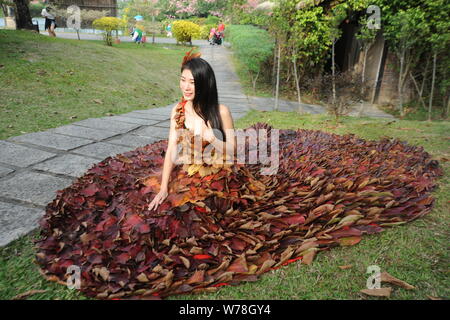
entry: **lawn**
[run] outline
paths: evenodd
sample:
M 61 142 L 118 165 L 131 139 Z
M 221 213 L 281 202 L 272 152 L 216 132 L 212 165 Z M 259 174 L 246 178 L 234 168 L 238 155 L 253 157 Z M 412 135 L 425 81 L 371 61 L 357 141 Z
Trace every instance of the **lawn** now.
M 134 110 L 165 106 L 179 100 L 178 78 L 180 62 L 187 48 L 168 44 L 147 44 L 142 48 L 133 43 L 115 44 L 110 48 L 101 41 L 83 41 L 49 37 L 26 31 L 0 30 L 0 140 L 30 132 L 41 131 L 89 118 L 120 114 Z
M 425 122 L 401 120 L 383 120 L 364 118 L 344 117 L 340 123 L 336 123 L 331 116 L 323 115 L 310 115 L 302 116 L 292 113 L 252 111 L 236 122 L 236 127 L 243 128 L 255 122 L 266 122 L 277 128 L 291 129 L 300 128 L 328 131 L 340 134 L 353 133 L 365 139 L 378 139 L 382 136 L 397 137 L 415 145 L 421 145 L 441 163 L 445 170 L 445 176 L 438 181 L 439 188 L 433 193 L 436 198 L 435 206 L 431 214 L 405 225 L 387 229 L 380 234 L 365 236 L 359 244 L 351 247 L 340 247 L 318 254 L 311 265 L 292 263 L 285 267 L 266 273 L 256 282 L 242 284 L 238 286 L 223 286 L 217 292 L 192 295 L 172 296 L 167 299 L 369 299 L 387 299 L 366 296 L 358 291 L 366 288 L 367 274 L 367 266 L 378 265 L 380 269 L 416 287 L 416 290 L 407 290 L 394 286 L 390 299 L 430 299 L 430 297 L 449 298 L 449 260 L 448 243 L 449 239 L 450 185 L 450 151 L 449 122 Z M 21 293 L 31 290 L 45 290 L 45 292 L 32 295 L 28 299 L 86 299 L 86 297 L 61 285 L 46 281 L 38 272 L 37 266 L 32 263 L 34 256 L 32 242 L 38 235 L 36 231 L 13 242 L 0 250 L 0 298 L 10 299 Z M 352 265 L 349 269 L 339 269 L 345 265 Z

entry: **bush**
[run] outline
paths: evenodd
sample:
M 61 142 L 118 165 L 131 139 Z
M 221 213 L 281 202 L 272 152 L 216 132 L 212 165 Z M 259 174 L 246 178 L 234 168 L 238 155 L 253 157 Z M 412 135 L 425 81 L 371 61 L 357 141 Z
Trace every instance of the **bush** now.
M 104 18 L 97 19 L 93 21 L 93 27 L 97 29 L 103 30 L 105 31 L 104 35 L 104 39 L 107 45 L 112 46 L 112 31 L 117 30 L 123 29 L 126 25 L 126 23 L 124 20 L 114 17 L 102 17 Z
M 29 8 L 30 14 L 32 18 L 37 17 L 41 18 L 41 12 L 44 8 L 46 6 L 42 3 L 31 3 L 30 5 L 29 3 Z
M 209 34 L 211 29 L 213 28 L 217 28 L 217 25 L 213 24 L 206 24 L 208 25 L 203 25 L 201 28 L 200 38 L 206 40 L 210 39 L 209 38 Z
M 190 42 L 192 45 L 192 39 L 199 38 L 200 38 L 201 31 L 200 26 L 190 21 L 182 20 L 177 20 L 179 21 L 175 21 L 172 25 L 172 31 L 174 36 L 177 40 L 177 42 L 181 42 L 183 43 Z
M 218 25 L 220 20 L 219 18 L 215 16 L 209 15 L 204 22 L 205 25 L 216 25 L 216 26 Z
M 256 82 L 260 74 L 262 65 L 271 57 L 273 53 L 274 43 L 267 31 L 250 25 L 233 25 L 225 28 L 225 33 L 228 40 L 231 44 L 236 55 L 246 70 L 250 75 L 252 79 L 253 89 L 256 90 Z

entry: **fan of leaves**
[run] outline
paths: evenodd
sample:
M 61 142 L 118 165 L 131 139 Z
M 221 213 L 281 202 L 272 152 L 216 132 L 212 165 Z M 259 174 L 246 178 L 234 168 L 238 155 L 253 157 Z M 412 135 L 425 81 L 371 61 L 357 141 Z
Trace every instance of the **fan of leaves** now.
M 91 168 L 70 186 L 57 192 L 56 198 L 46 206 L 46 215 L 40 220 L 41 239 L 36 241 L 36 261 L 46 279 L 66 284 L 68 266 L 76 265 L 81 268 L 81 291 L 89 296 L 101 299 L 126 298 L 151 299 L 176 294 L 214 291 L 224 284 L 234 285 L 242 281 L 256 281 L 261 274 L 297 260 L 307 264 L 311 263 L 316 253 L 333 247 L 354 245 L 360 242 L 362 235 L 381 232 L 386 227 L 404 224 L 430 212 L 434 200 L 430 194 L 435 186 L 436 177 L 442 174 L 441 168 L 423 149 L 394 139 L 367 141 L 350 134 L 341 136 L 314 130 L 280 130 L 280 160 L 278 173 L 271 175 L 260 175 L 261 164 L 235 165 L 204 175 L 197 171 L 191 175 L 180 166 L 173 167 L 169 196 L 156 210 L 150 211 L 146 208 L 159 190 L 161 171 L 168 140 L 162 140 L 104 160 Z M 250 127 L 271 129 L 268 125 L 259 123 Z

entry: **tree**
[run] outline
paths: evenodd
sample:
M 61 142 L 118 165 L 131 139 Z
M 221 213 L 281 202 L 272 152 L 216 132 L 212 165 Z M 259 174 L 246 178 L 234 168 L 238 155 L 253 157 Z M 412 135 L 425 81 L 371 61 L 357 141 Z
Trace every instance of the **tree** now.
M 22 29 L 35 30 L 35 28 L 32 22 L 32 20 L 29 9 L 29 0 L 14 0 L 15 8 L 16 6 L 15 15 L 16 25 L 16 29 Z
M 108 46 L 112 46 L 112 31 L 116 30 L 116 31 L 121 29 L 125 27 L 125 22 L 122 20 L 118 18 L 114 17 L 105 17 L 98 19 L 94 20 L 93 25 L 93 27 L 97 29 L 103 30 L 105 31 L 104 35 L 104 39 L 106 43 Z
M 426 19 L 429 29 L 430 34 L 427 38 L 428 42 L 430 45 L 431 51 L 433 58 L 433 66 L 428 111 L 428 121 L 431 121 L 431 115 L 433 100 L 436 79 L 437 59 L 438 55 L 442 53 L 448 53 L 450 40 L 450 19 L 449 15 L 450 5 L 448 1 L 438 0 L 431 0 L 427 2 L 427 10 L 425 10 Z M 443 89 L 444 101 L 449 87 L 445 86 L 446 78 L 444 75 L 443 80 L 444 85 L 440 88 Z M 448 64 L 444 63 L 443 66 L 444 71 L 443 74 L 445 75 L 448 68 Z M 441 59 L 444 61 L 448 63 L 448 59 Z M 445 107 L 445 101 L 444 103 L 444 109 Z
M 404 88 L 408 74 L 415 64 L 420 56 L 418 50 L 422 49 L 425 36 L 428 32 L 428 26 L 425 21 L 425 15 L 421 8 L 410 8 L 405 10 L 400 10 L 390 17 L 390 20 L 386 22 L 384 33 L 389 42 L 389 46 L 393 49 L 399 61 L 400 67 L 398 79 L 398 84 L 397 88 L 398 92 L 398 106 L 401 116 L 404 116 L 403 99 Z

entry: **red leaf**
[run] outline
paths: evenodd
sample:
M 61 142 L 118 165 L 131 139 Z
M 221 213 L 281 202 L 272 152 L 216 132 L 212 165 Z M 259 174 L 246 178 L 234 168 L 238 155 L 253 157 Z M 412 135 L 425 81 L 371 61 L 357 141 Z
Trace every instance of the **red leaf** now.
M 193 258 L 199 260 L 210 259 L 214 258 L 212 256 L 204 254 L 196 254 L 198 255 L 194 255 Z
M 99 191 L 99 188 L 94 184 L 90 184 L 88 187 L 80 191 L 79 193 L 85 196 L 92 196 Z
M 207 211 L 206 208 L 202 207 L 196 206 L 194 209 L 199 212 L 204 213 L 208 212 Z
M 277 220 L 284 222 L 290 225 L 299 224 L 301 224 L 305 222 L 305 218 L 304 215 L 300 214 L 296 215 L 293 215 L 286 217 L 278 219 Z

